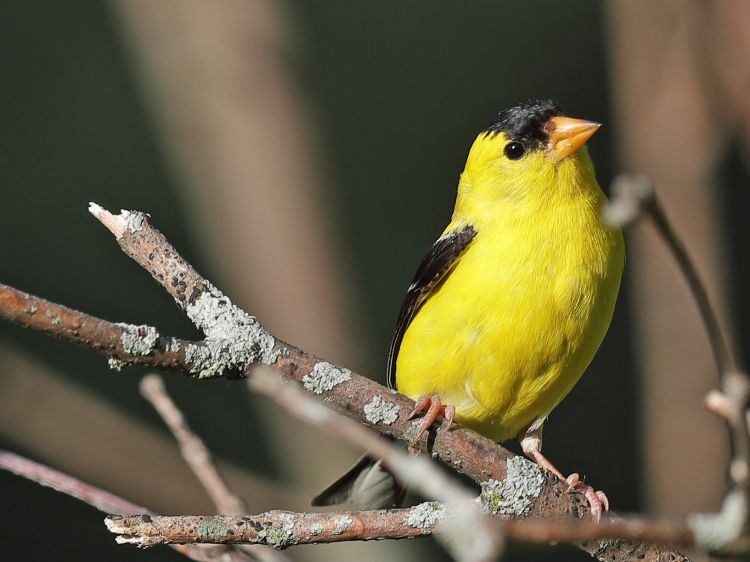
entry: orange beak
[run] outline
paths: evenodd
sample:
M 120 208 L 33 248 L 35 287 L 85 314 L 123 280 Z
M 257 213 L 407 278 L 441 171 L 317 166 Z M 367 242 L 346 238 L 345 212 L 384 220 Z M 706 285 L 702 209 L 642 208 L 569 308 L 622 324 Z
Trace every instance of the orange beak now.
M 595 122 L 561 116 L 551 117 L 546 126 L 550 136 L 547 144 L 546 153 L 557 161 L 559 161 L 574 153 L 597 131 L 601 124 Z

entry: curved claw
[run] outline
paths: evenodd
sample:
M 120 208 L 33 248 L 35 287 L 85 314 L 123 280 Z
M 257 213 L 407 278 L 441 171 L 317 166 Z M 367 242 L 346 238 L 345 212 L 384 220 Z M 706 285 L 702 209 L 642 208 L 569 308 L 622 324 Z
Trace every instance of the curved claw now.
M 580 481 L 580 477 L 577 473 L 573 473 L 564 480 L 569 485 L 568 492 L 575 490 L 583 493 L 590 507 L 592 516 L 597 523 L 600 520 L 602 512 L 609 511 L 609 502 L 606 494 L 602 491 L 598 491 Z
M 596 494 L 602 503 L 604 507 L 604 511 L 609 511 L 610 508 L 608 499 L 606 495 L 603 491 L 596 491 Z
M 564 481 L 569 485 L 567 490 L 568 494 L 580 484 L 580 477 L 578 473 L 571 473 Z
M 448 405 L 443 407 L 443 414 L 444 420 L 441 426 L 441 431 L 448 431 L 452 426 L 454 422 L 455 412 L 455 406 L 451 405 Z
M 414 441 L 418 440 L 424 432 L 428 430 L 434 424 L 438 417 L 442 415 L 444 420 L 441 426 L 441 431 L 448 431 L 452 425 L 455 415 L 455 407 L 451 405 L 443 406 L 440 399 L 436 394 L 432 396 L 421 396 L 416 399 L 414 408 L 406 419 L 411 419 L 421 412 L 427 410 L 420 423 L 417 433 L 414 438 Z

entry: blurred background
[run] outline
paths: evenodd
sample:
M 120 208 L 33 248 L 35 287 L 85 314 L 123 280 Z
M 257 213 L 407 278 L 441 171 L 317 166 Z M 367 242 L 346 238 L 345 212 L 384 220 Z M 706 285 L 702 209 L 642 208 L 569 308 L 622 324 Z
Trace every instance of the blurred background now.
M 82 0 L 72 3 L 3 2 L 0 8 L 0 164 L 0 282 L 111 320 L 155 325 L 164 333 L 190 338 L 199 336 L 162 290 L 117 248 L 109 234 L 85 211 L 89 200 L 110 208 L 142 209 L 194 266 L 283 339 L 383 382 L 385 359 L 401 298 L 419 260 L 450 218 L 458 176 L 473 138 L 499 110 L 530 97 L 555 98 L 571 115 L 605 123 L 589 145 L 603 187 L 621 170 L 651 175 L 677 229 L 684 237 L 739 343 L 746 339 L 750 309 L 747 217 L 750 114 L 750 4 L 743 0 L 613 0 L 456 3 L 444 0 L 359 3 L 343 1 L 199 0 Z M 612 328 L 591 368 L 545 426 L 545 452 L 565 472 L 577 471 L 608 494 L 614 510 L 668 514 L 717 509 L 724 494 L 728 443 L 721 423 L 702 408 L 703 395 L 717 379 L 697 313 L 674 266 L 647 224 L 629 232 L 626 279 Z M 182 460 L 174 442 L 136 388 L 143 371 L 110 372 L 103 357 L 3 323 L 0 327 L 0 445 L 84 479 L 163 514 L 213 513 L 213 506 Z M 215 455 L 230 484 L 254 513 L 273 508 L 307 509 L 309 498 L 335 478 L 360 453 L 291 419 L 235 381 L 195 382 L 170 374 L 168 390 Z M 116 546 L 96 510 L 7 473 L 0 473 L 0 559 L 48 559 L 181 560 L 175 551 Z M 431 540 L 302 547 L 287 552 L 295 560 L 444 560 L 444 553 Z M 588 560 L 575 549 L 511 547 L 507 560 Z

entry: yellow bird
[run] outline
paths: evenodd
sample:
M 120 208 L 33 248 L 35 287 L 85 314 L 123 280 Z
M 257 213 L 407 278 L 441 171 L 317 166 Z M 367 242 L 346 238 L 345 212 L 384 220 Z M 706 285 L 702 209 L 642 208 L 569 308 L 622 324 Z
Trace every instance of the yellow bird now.
M 609 506 L 605 495 L 579 482 L 576 473 L 566 479 L 541 453 L 543 424 L 550 413 L 575 385 L 597 351 L 612 318 L 624 263 L 624 246 L 621 231 L 604 225 L 599 214 L 606 200 L 596 180 L 591 160 L 584 145 L 600 124 L 564 116 L 553 101 L 531 101 L 503 111 L 475 140 L 460 178 L 453 218 L 418 268 L 400 312 L 388 360 L 388 384 L 417 402 L 413 415 L 426 410 L 419 431 L 425 431 L 442 413 L 446 429 L 454 420 L 498 442 L 518 435 L 525 455 L 584 492 L 596 517 Z M 372 464 L 365 460 L 313 501 L 317 504 L 333 503 L 350 496 L 353 488 L 366 489 L 377 478 L 361 469 Z

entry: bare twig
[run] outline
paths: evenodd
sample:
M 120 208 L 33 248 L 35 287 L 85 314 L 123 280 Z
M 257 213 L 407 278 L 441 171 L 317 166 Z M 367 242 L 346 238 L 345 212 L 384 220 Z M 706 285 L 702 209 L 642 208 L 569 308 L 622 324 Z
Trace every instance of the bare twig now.
M 246 513 L 246 506 L 240 498 L 233 494 L 215 466 L 211 453 L 200 438 L 190 430 L 183 415 L 166 391 L 163 381 L 159 375 L 153 374 L 144 377 L 140 384 L 141 393 L 154 407 L 172 433 L 179 445 L 183 457 L 214 503 L 220 515 L 236 516 Z M 264 562 L 283 562 L 288 559 L 281 554 L 267 547 L 260 545 L 244 545 L 244 549 L 255 558 Z
M 152 404 L 174 436 L 179 445 L 184 459 L 204 488 L 215 505 L 219 514 L 226 515 L 240 515 L 246 512 L 246 507 L 241 499 L 233 494 L 219 473 L 214 463 L 210 452 L 200 438 L 190 430 L 185 419 L 180 411 L 167 393 L 160 375 L 146 375 L 141 381 L 140 390 L 143 396 Z
M 178 543 L 262 544 L 282 549 L 295 545 L 370 540 L 416 538 L 432 534 L 445 516 L 444 507 L 438 503 L 423 503 L 411 508 L 354 512 L 301 513 L 285 511 L 275 511 L 239 517 L 213 516 L 181 516 L 167 517 L 109 516 L 106 521 L 108 529 L 118 535 L 117 542 L 135 544 L 142 547 Z M 589 541 L 606 538 L 642 542 L 659 542 L 667 539 L 671 544 L 692 545 L 692 533 L 684 522 L 633 517 L 617 521 L 587 522 L 555 521 L 529 519 L 504 522 L 503 526 L 508 538 L 519 542 L 540 544 Z
M 642 176 L 621 175 L 613 183 L 613 201 L 604 211 L 604 219 L 613 224 L 626 226 L 634 223 L 644 216 L 649 217 L 677 263 L 699 310 L 711 347 L 720 377 L 721 390 L 712 390 L 706 397 L 706 406 L 727 421 L 733 446 L 733 458 L 730 465 L 730 473 L 735 489 L 730 492 L 720 513 L 695 516 L 689 519 L 699 541 L 706 550 L 731 553 L 746 552 L 750 546 L 750 434 L 747 412 L 750 395 L 750 379 L 741 369 L 737 357 L 724 332 L 699 274 L 684 245 L 672 227 L 649 179 Z
M 717 368 L 720 374 L 739 372 L 739 363 L 722 329 L 715 310 L 712 306 L 703 282 L 685 247 L 672 227 L 649 179 L 643 176 L 619 175 L 612 183 L 613 200 L 604 211 L 604 218 L 611 224 L 625 227 L 633 224 L 645 216 L 651 218 L 660 235 L 674 257 L 684 277 L 695 300 L 708 335 Z
M 143 507 L 49 467 L 16 454 L 0 449 L 0 468 L 49 488 L 77 499 L 105 513 L 142 514 L 137 517 L 156 517 L 156 514 Z M 233 548 L 221 547 L 189 546 L 175 545 L 173 548 L 190 559 L 202 562 L 218 561 L 245 562 L 252 560 L 248 555 Z
M 98 488 L 49 467 L 8 451 L 0 450 L 0 468 L 27 479 L 33 481 L 79 500 L 105 513 L 118 513 L 131 514 L 150 513 L 147 508 L 140 506 L 104 490 Z

